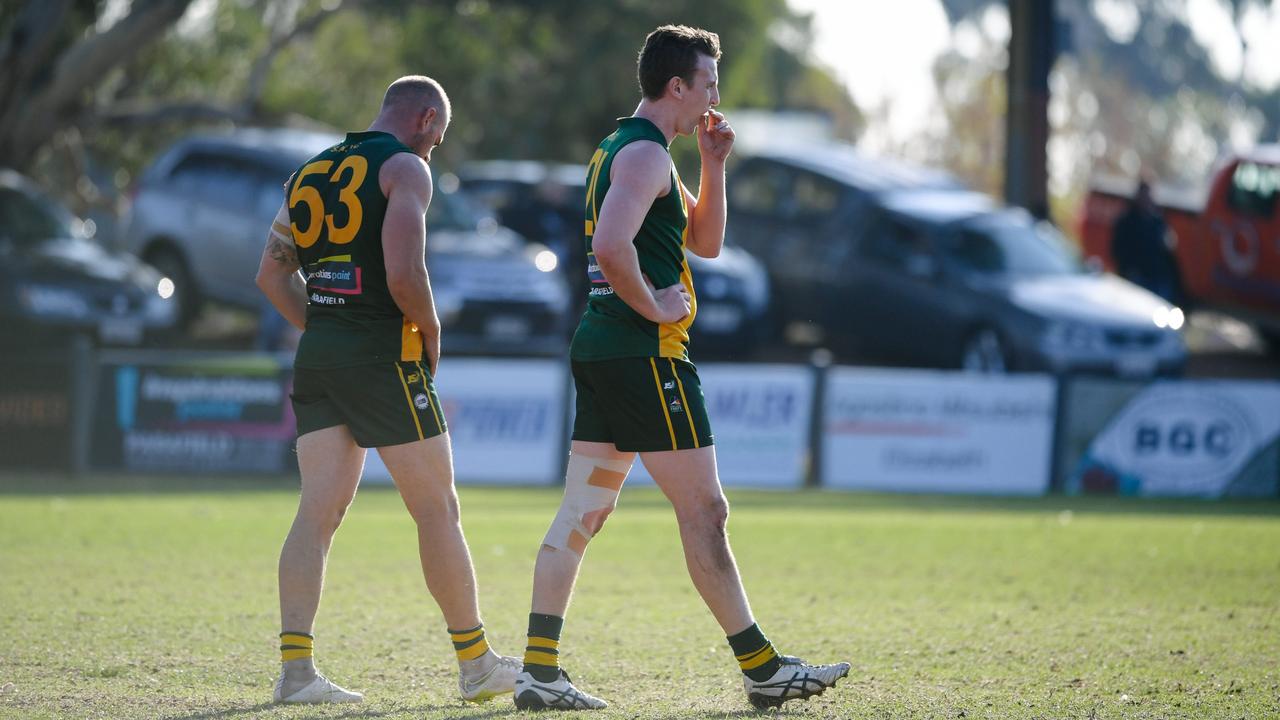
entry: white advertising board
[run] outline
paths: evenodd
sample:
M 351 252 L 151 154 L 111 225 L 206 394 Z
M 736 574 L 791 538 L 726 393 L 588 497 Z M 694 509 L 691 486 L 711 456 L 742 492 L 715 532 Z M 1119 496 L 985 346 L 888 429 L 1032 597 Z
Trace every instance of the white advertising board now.
M 1112 492 L 1127 495 L 1212 497 L 1275 494 L 1278 472 L 1277 447 L 1280 443 L 1280 383 L 1251 381 L 1191 381 L 1160 382 L 1146 387 L 1116 412 L 1094 437 L 1066 485 L 1069 492 Z
M 1056 382 L 1050 377 L 1031 375 L 988 377 L 957 372 L 832 368 L 828 379 L 823 422 L 823 486 L 832 488 L 914 492 L 1039 495 L 1048 491 L 1054 426 Z
M 530 484 L 549 485 L 559 482 L 563 460 L 564 400 L 567 368 L 557 360 L 525 359 L 512 360 L 451 358 L 444 362 L 436 383 L 452 443 L 455 478 L 459 484 Z M 375 451 L 367 454 L 364 477 L 366 481 L 390 482 L 389 473 Z
M 813 393 L 813 371 L 804 366 L 720 364 L 707 363 L 697 366 L 715 442 L 719 475 L 723 485 L 729 487 L 796 488 L 803 485 Z M 649 484 L 653 481 L 638 459 L 627 484 Z

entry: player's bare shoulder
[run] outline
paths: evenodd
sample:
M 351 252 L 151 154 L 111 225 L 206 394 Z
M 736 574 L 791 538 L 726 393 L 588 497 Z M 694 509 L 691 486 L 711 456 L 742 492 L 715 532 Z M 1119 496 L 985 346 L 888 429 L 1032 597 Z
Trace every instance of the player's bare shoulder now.
M 671 189 L 671 158 L 666 148 L 660 144 L 651 140 L 638 140 L 628 144 L 618 151 L 610 167 L 610 179 L 611 187 L 619 187 L 655 198 L 665 196 Z
M 395 193 L 407 192 L 429 202 L 433 188 L 432 180 L 428 164 L 421 157 L 407 152 L 401 152 L 393 155 L 384 162 L 379 172 L 379 185 L 385 196 L 389 198 Z

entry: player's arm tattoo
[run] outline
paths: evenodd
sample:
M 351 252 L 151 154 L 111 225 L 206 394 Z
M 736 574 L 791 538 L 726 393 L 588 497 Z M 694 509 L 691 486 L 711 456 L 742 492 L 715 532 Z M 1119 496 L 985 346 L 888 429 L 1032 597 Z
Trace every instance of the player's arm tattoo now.
M 269 233 L 267 252 L 273 260 L 292 269 L 297 269 L 300 265 L 295 247 L 288 233 L 290 229 L 281 227 L 277 222 Z

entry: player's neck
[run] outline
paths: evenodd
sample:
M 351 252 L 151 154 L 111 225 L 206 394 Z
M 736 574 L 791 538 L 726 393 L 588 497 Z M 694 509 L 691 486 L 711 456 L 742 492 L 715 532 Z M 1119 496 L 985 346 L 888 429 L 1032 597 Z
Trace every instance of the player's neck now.
M 674 109 L 661 103 L 646 99 L 642 99 L 634 112 L 633 117 L 643 118 L 653 123 L 665 136 L 668 147 L 677 135 L 677 120 Z
M 405 137 L 397 126 L 384 118 L 380 117 L 374 120 L 367 129 L 366 132 L 383 132 L 391 135 L 404 144 L 407 144 Z

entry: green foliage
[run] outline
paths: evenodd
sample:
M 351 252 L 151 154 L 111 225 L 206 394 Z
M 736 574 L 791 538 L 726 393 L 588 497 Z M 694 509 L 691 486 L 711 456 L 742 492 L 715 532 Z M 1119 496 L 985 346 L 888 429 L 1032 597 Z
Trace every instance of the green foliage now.
M 423 73 L 440 79 L 452 97 L 455 121 L 440 155 L 446 165 L 468 157 L 527 158 L 584 162 L 599 139 L 613 130 L 615 117 L 629 115 L 639 99 L 634 60 L 646 33 L 662 23 L 699 24 L 719 32 L 723 42 L 722 101 L 723 107 L 807 107 L 831 113 L 852 136 L 861 120 L 848 94 L 826 70 L 813 66 L 807 56 L 808 20 L 793 15 L 783 0 L 685 0 L 657 5 L 633 0 L 598 2 L 496 0 L 351 2 L 333 13 L 336 3 L 317 0 L 219 0 L 210 7 L 198 2 L 185 19 L 141 52 L 136 61 L 103 77 L 92 107 L 76 122 L 91 157 L 104 168 L 123 168 L 116 181 L 127 181 L 164 146 L 183 134 L 231 123 L 207 112 L 202 120 L 186 116 L 158 124 L 101 121 L 96 112 L 182 103 L 216 106 L 250 124 L 315 123 L 338 130 L 363 129 L 374 116 L 386 85 L 402 74 Z M 40 160 L 37 173 L 57 186 L 54 176 L 65 164 L 63 145 L 55 141 Z M 106 7 L 81 2 L 68 22 L 67 44 Z M 275 42 L 281 47 L 268 65 L 262 97 L 245 96 L 257 66 Z M 313 30 L 281 41 L 291 28 L 317 15 L 325 16 Z
M 1115 499 L 1026 499 L 895 497 L 860 494 L 731 492 L 733 545 L 760 624 L 782 651 L 819 660 L 849 659 L 855 666 L 848 682 L 787 714 L 819 718 L 1263 718 L 1280 713 L 1277 689 L 1280 509 L 1275 503 L 1180 502 Z M 334 543 L 317 630 L 317 662 L 335 680 L 368 693 L 363 707 L 271 709 L 268 703 L 277 663 L 276 559 L 297 503 L 296 487 L 285 479 L 225 480 L 88 478 L 78 483 L 9 475 L 0 478 L 0 608 L 0 718 L 318 717 L 479 718 L 512 714 L 508 700 L 468 707 L 456 700 L 456 672 L 443 620 L 427 594 L 419 570 L 414 526 L 393 490 L 363 488 Z M 673 514 L 658 491 L 632 488 L 588 554 L 562 640 L 562 661 L 582 686 L 614 702 L 601 718 L 719 718 L 752 716 L 726 642 L 686 576 Z M 518 653 L 523 644 L 534 553 L 560 498 L 557 489 L 461 489 L 461 501 L 490 639 L 501 652 Z

